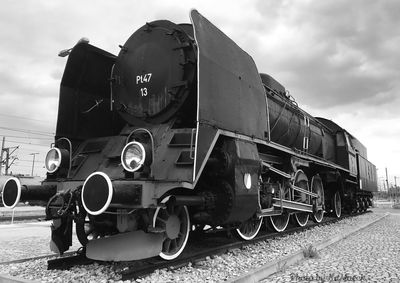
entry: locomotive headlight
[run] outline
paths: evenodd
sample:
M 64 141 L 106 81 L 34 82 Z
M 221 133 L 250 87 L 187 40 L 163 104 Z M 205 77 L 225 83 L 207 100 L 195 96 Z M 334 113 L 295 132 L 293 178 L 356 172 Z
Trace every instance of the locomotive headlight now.
M 50 173 L 54 173 L 60 166 L 62 157 L 60 149 L 56 148 L 51 148 L 47 153 L 45 160 L 45 166 L 49 174 Z
M 68 150 L 66 149 L 61 149 L 54 147 L 47 152 L 47 154 L 45 160 L 45 166 L 48 173 L 53 173 L 57 171 L 60 167 L 65 168 L 67 168 L 69 164 L 70 159 L 70 155 Z
M 145 161 L 146 157 L 146 151 L 144 147 L 141 143 L 134 141 L 133 142 L 129 142 L 124 148 L 122 151 L 121 158 L 121 162 L 125 170 L 129 172 L 134 172 L 141 168 L 143 165 Z

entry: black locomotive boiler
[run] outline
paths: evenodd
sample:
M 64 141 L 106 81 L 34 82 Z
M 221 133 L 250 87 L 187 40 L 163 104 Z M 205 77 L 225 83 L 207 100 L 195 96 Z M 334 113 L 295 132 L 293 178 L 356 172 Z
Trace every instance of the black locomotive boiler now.
M 366 210 L 371 204 L 372 192 L 377 190 L 376 168 L 367 159 L 367 149 L 351 134 L 330 120 L 313 117 L 301 109 L 281 84 L 268 75 L 259 73 L 252 58 L 198 12 L 194 9 L 190 14 L 192 24 L 177 24 L 164 20 L 147 23 L 133 34 L 121 48 L 119 55 L 115 56 L 85 42 L 80 42 L 71 50 L 61 83 L 57 125 L 55 140 L 46 157 L 47 176 L 40 186 L 24 185 L 16 178 L 11 178 L 4 184 L 3 197 L 4 205 L 11 208 L 21 201 L 45 205 L 47 219 L 53 220 L 51 249 L 62 254 L 71 246 L 73 226 L 88 258 L 117 261 L 140 259 L 158 255 L 167 260 L 177 258 L 185 248 L 190 232 L 208 226 L 228 229 L 244 240 L 252 239 L 257 235 L 264 221 L 277 231 L 284 231 L 290 220 L 303 227 L 311 217 L 315 222 L 321 222 L 326 212 L 340 217 L 343 210 L 350 212 Z

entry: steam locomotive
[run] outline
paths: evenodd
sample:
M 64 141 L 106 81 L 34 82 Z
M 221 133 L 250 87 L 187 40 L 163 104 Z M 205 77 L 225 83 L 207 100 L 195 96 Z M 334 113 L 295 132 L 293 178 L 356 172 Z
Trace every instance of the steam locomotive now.
M 57 124 L 55 140 L 46 157 L 47 178 L 39 185 L 25 185 L 16 178 L 9 178 L 4 185 L 3 202 L 5 206 L 11 208 L 21 201 L 45 205 L 47 219 L 52 220 L 51 235 L 51 250 L 63 254 L 71 245 L 74 224 L 79 242 L 85 247 L 87 258 L 118 261 L 142 259 L 158 255 L 165 260 L 172 260 L 179 256 L 185 248 L 191 231 L 201 231 L 206 227 L 227 229 L 243 240 L 255 238 L 264 222 L 279 232 L 284 231 L 290 220 L 300 226 L 306 225 L 310 218 L 320 223 L 327 212 L 341 218 L 342 211 L 362 211 L 371 206 L 372 192 L 377 190 L 376 167 L 367 160 L 367 150 L 355 137 L 332 121 L 311 116 L 300 108 L 282 85 L 269 75 L 259 73 L 252 58 L 196 10 L 190 12 L 191 24 L 177 24 L 164 20 L 147 23 L 131 35 L 116 56 L 85 42 L 80 42 L 71 49 L 61 83 Z

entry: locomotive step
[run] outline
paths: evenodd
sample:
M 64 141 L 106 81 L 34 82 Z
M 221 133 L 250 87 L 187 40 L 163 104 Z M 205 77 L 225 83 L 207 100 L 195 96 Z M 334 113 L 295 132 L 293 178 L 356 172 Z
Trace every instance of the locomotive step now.
M 177 165 L 183 166 L 188 165 L 193 165 L 194 163 L 194 161 L 192 157 L 191 156 L 191 151 L 186 150 L 182 150 L 176 162 L 174 163 Z
M 190 132 L 184 132 L 180 133 L 175 133 L 171 139 L 170 143 L 169 141 L 169 146 L 172 147 L 189 147 L 191 146 L 192 138 L 192 133 Z

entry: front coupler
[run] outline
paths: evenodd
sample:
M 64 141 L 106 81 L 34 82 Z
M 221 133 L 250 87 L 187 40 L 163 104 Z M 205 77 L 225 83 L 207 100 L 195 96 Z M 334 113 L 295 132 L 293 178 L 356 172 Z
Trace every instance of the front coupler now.
M 72 225 L 73 221 L 80 221 L 81 211 L 84 211 L 80 201 L 81 187 L 78 188 L 55 194 L 48 202 L 46 208 L 46 220 L 53 220 L 51 227 L 51 232 L 52 230 L 50 247 L 52 251 L 61 255 L 66 251 L 67 251 L 72 244 Z

